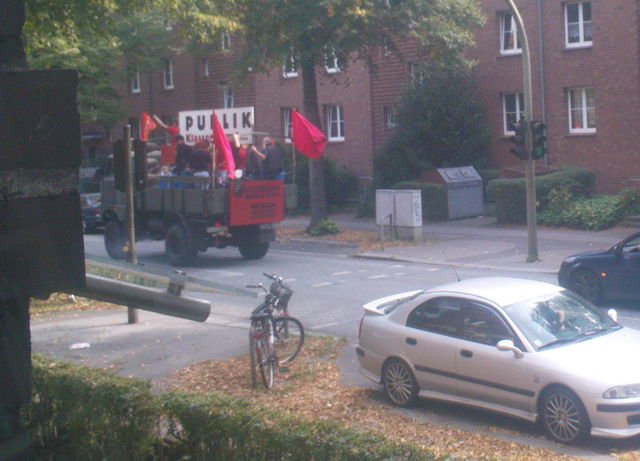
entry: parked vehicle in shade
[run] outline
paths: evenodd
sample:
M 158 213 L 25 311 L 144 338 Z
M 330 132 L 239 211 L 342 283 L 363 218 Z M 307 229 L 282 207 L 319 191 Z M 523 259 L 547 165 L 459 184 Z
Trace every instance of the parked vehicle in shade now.
M 592 436 L 622 438 L 640 434 L 640 368 L 635 363 L 640 351 L 640 332 L 617 324 L 615 310 L 605 313 L 575 293 L 553 284 L 517 278 L 476 278 L 428 289 L 396 294 L 365 304 L 356 350 L 363 375 L 383 385 L 388 398 L 397 405 L 406 406 L 423 397 L 476 407 L 542 424 L 550 436 L 557 441 L 571 443 Z
M 83 224 L 83 230 L 86 232 L 92 232 L 104 227 L 104 223 L 101 206 L 101 196 L 100 181 L 92 178 L 81 178 L 78 185 L 78 189 L 80 193 Z
M 574 291 L 590 301 L 596 303 L 600 302 L 603 298 L 640 300 L 640 232 L 631 235 L 609 248 L 581 253 L 566 258 L 561 265 L 558 275 L 559 284 Z

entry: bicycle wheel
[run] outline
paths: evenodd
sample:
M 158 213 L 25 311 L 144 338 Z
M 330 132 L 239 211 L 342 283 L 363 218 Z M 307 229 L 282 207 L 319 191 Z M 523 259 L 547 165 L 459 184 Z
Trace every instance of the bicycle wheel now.
M 274 342 L 276 356 L 279 364 L 285 363 L 294 359 L 300 351 L 304 341 L 304 329 L 302 324 L 297 318 L 286 316 L 274 318 L 273 323 L 275 341 Z
M 249 341 L 250 357 L 251 379 L 251 384 L 254 389 L 257 385 L 257 366 L 258 368 L 256 349 L 256 328 L 253 322 L 249 330 Z
M 264 335 L 259 338 L 256 338 L 256 356 L 263 384 L 268 389 L 272 387 L 274 382 L 274 359 L 271 352 L 269 350 L 268 337 Z

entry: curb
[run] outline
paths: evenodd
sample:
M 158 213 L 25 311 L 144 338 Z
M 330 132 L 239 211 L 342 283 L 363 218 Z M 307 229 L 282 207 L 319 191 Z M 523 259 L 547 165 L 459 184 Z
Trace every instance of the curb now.
M 500 270 L 506 270 L 519 272 L 545 274 L 549 274 L 553 275 L 557 274 L 557 270 L 538 268 L 526 268 L 507 266 L 497 266 L 480 264 L 464 263 L 454 263 L 447 261 L 430 261 L 412 258 L 389 255 L 382 255 L 367 253 L 352 254 L 349 256 L 353 258 L 394 261 L 399 262 L 406 262 L 429 265 L 437 265 L 451 267 L 457 267 L 473 269 Z

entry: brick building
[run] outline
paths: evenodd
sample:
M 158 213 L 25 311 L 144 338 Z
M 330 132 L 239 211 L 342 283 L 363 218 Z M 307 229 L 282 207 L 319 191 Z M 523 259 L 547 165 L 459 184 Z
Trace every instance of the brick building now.
M 633 0 L 562 1 L 558 0 L 515 0 L 525 21 L 532 58 L 534 118 L 547 124 L 548 156 L 539 162 L 550 166 L 579 165 L 597 172 L 597 188 L 604 192 L 614 192 L 625 186 L 628 179 L 640 177 L 640 133 L 634 128 L 640 124 L 640 4 Z M 134 77 L 122 91 L 134 126 L 141 111 L 154 112 L 173 124 L 179 110 L 255 106 L 255 130 L 288 139 L 288 108 L 302 106 L 302 80 L 293 63 L 271 71 L 268 75 L 248 72 L 244 83 L 231 82 L 233 60 L 241 46 L 223 34 L 222 51 L 204 56 L 180 55 L 166 56 L 162 70 Z M 325 152 L 327 156 L 346 166 L 358 177 L 371 177 L 373 173 L 373 152 L 393 133 L 395 105 L 417 61 L 417 48 L 409 41 L 398 41 L 396 54 L 380 49 L 373 72 L 360 63 L 351 63 L 345 70 L 336 62 L 318 72 L 319 100 L 324 130 L 329 139 Z M 486 120 L 491 129 L 490 164 L 496 167 L 522 166 L 522 161 L 510 154 L 513 122 L 523 113 L 522 55 L 515 24 L 503 0 L 480 0 L 487 22 L 476 33 L 476 46 L 468 52 L 478 63 L 475 69 L 480 95 L 486 106 Z
M 542 120 L 547 124 L 548 154 L 544 162 L 551 166 L 579 165 L 597 172 L 597 186 L 600 191 L 614 192 L 623 187 L 628 179 L 640 177 L 640 134 L 636 128 L 640 122 L 640 88 L 639 23 L 640 5 L 634 0 L 563 1 L 559 0 L 516 0 L 525 24 L 531 53 L 534 119 Z M 481 96 L 487 108 L 487 120 L 491 129 L 491 162 L 499 167 L 523 163 L 508 152 L 512 146 L 509 138 L 513 133 L 511 123 L 523 113 L 523 95 L 521 46 L 516 36 L 516 26 L 504 0 L 482 0 L 481 4 L 488 21 L 476 34 L 477 45 L 469 54 L 479 62 L 475 70 Z

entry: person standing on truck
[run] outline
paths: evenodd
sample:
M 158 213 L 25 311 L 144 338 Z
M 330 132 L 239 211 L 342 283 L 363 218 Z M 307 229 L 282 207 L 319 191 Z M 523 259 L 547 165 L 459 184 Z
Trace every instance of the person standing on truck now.
M 246 160 L 247 176 L 250 179 L 259 180 L 263 180 L 263 171 L 264 161 L 266 158 L 266 156 L 262 150 L 258 148 L 253 144 L 250 144 L 247 148 Z
M 284 154 L 276 144 L 274 139 L 265 136 L 264 141 L 264 149 L 266 157 L 264 168 L 265 172 L 265 179 L 273 180 L 274 179 L 279 179 L 284 180 Z
M 153 114 L 152 116 L 157 125 L 165 130 L 171 137 L 171 145 L 176 145 L 180 140 L 184 145 L 184 137 L 180 136 L 179 127 L 171 125 L 166 125 L 157 115 Z M 180 137 L 182 139 L 177 139 Z

